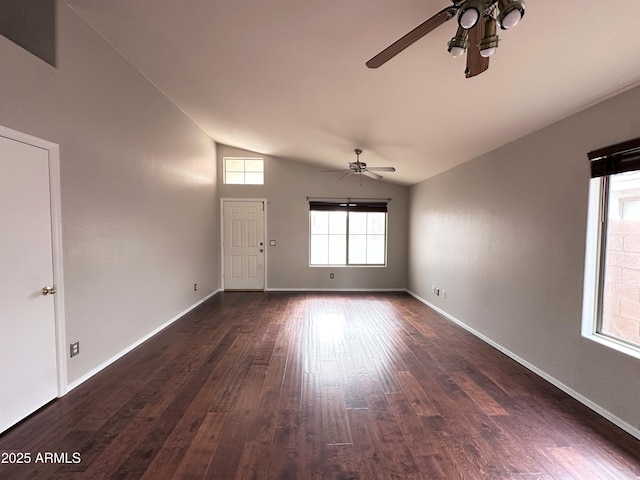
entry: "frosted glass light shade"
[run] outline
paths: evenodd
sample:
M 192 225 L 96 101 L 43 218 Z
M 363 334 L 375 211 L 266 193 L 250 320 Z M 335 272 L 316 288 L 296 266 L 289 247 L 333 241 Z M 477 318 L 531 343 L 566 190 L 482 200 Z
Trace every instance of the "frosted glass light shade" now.
M 485 58 L 487 58 L 493 55 L 496 51 L 496 47 L 489 47 L 491 48 L 487 48 L 480 50 L 480 55 Z
M 449 51 L 450 51 L 451 55 L 455 58 L 460 56 L 464 53 L 465 49 L 461 47 L 451 47 Z
M 462 12 L 459 18 L 459 24 L 462 28 L 469 29 L 473 27 L 477 22 L 479 18 L 480 14 L 476 8 L 472 7 L 467 9 Z
M 520 21 L 522 17 L 522 14 L 520 10 L 516 8 L 507 13 L 501 20 L 501 25 L 502 29 L 509 29 L 517 26 Z

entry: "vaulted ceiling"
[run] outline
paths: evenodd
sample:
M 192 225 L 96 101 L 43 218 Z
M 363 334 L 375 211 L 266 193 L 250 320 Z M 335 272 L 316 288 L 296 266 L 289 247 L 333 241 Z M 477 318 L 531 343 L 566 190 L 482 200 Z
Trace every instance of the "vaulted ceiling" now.
M 341 168 L 354 159 L 353 148 L 363 148 L 361 159 L 371 165 L 393 165 L 398 171 L 384 175 L 386 180 L 408 185 L 421 181 L 554 122 L 640 82 L 639 1 L 528 0 L 525 18 L 515 29 L 499 32 L 501 42 L 487 72 L 466 80 L 464 58 L 452 59 L 446 48 L 458 25 L 455 19 L 445 23 L 380 68 L 368 69 L 364 62 L 450 3 L 446 0 L 354 0 L 311 2 L 292 0 L 64 0 L 215 141 L 264 154 L 316 164 L 321 168 Z

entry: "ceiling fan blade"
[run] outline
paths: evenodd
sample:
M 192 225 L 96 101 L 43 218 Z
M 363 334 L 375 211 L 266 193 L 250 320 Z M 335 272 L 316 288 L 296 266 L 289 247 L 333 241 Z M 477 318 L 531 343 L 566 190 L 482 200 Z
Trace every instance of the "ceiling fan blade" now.
M 470 78 L 478 75 L 488 69 L 489 65 L 489 58 L 481 57 L 479 46 L 484 35 L 485 25 L 484 17 L 478 21 L 475 26 L 469 30 L 469 46 L 467 50 L 467 60 L 465 72 L 465 77 Z
M 355 173 L 356 172 L 350 171 L 344 175 L 343 175 L 337 180 L 341 180 Z
M 389 46 L 381 52 L 366 62 L 366 66 L 370 68 L 378 68 L 392 58 L 408 47 L 433 30 L 442 24 L 454 17 L 459 7 L 452 5 L 440 11 L 430 18 Z
M 367 170 L 372 171 L 381 171 L 394 172 L 397 170 L 393 167 L 367 167 Z
M 369 171 L 370 170 L 363 170 L 361 173 L 364 175 L 377 180 L 383 178 L 383 176 L 377 174 Z
M 325 170 L 321 171 L 322 173 L 337 172 L 350 172 L 353 170 L 349 169 L 338 169 L 334 170 Z

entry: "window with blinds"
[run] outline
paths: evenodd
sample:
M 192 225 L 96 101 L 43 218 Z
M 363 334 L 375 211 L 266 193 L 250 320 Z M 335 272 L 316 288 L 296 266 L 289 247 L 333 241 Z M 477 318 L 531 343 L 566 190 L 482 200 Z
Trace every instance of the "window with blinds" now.
M 599 341 L 640 357 L 640 138 L 590 152 L 587 156 L 591 162 L 591 177 L 589 221 L 585 270 L 585 301 L 583 319 L 583 334 L 594 337 Z
M 347 200 L 343 202 L 309 201 L 310 235 L 310 266 L 347 265 L 355 266 L 362 265 L 373 265 L 382 266 L 386 265 L 387 209 L 387 202 L 357 201 Z

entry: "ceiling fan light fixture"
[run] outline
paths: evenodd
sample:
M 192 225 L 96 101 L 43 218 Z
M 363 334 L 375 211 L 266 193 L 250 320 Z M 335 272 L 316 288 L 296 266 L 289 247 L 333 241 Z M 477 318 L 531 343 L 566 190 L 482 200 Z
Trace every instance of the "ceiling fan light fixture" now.
M 469 29 L 473 27 L 477 22 L 480 16 L 480 13 L 478 9 L 474 7 L 472 7 L 465 9 L 461 9 L 458 19 L 459 26 L 465 29 Z
M 469 46 L 468 35 L 468 30 L 465 29 L 459 26 L 455 36 L 448 43 L 448 50 L 454 58 L 461 56 L 466 51 Z
M 459 26 L 467 30 L 475 26 L 483 14 L 485 9 L 485 0 L 468 0 L 460 6 L 458 17 L 458 22 Z
M 466 50 L 465 48 L 461 47 L 453 46 L 449 46 L 448 50 L 453 58 L 457 58 L 463 55 Z
M 480 55 L 485 58 L 488 58 L 494 55 L 497 47 L 489 47 L 480 50 Z
M 419 25 L 366 62 L 366 66 L 370 68 L 377 68 L 444 23 L 457 16 L 458 30 L 453 38 L 447 43 L 448 51 L 454 58 L 461 56 L 466 53 L 466 61 L 465 78 L 472 78 L 487 70 L 489 66 L 489 58 L 496 53 L 499 41 L 496 29 L 498 25 L 504 30 L 515 27 L 522 20 L 525 10 L 525 0 L 451 0 L 452 4 L 438 12 Z
M 522 0 L 499 0 L 498 4 L 499 14 L 497 19 L 501 29 L 506 30 L 514 27 L 518 25 L 525 13 L 525 2 Z
M 498 46 L 499 38 L 496 32 L 496 19 L 492 16 L 488 16 L 485 25 L 485 30 L 484 35 L 481 41 L 479 46 L 480 50 L 480 55 L 485 58 L 487 58 L 495 54 L 496 50 Z

